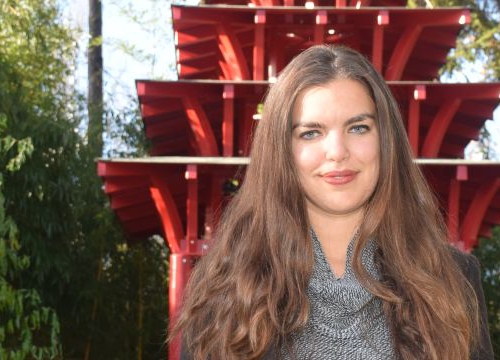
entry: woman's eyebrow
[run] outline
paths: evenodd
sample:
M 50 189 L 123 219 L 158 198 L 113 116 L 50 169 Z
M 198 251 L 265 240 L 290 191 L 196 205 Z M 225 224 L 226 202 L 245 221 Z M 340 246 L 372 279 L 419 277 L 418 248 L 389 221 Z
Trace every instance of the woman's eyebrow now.
M 317 122 L 300 122 L 298 123 L 297 123 L 292 126 L 292 130 L 296 129 L 297 127 L 310 128 L 322 128 L 323 126 L 323 125 Z
M 375 121 L 376 119 L 376 118 L 375 114 L 371 113 L 362 113 L 357 115 L 356 115 L 346 120 L 345 125 L 350 125 L 354 123 L 360 122 L 365 120 L 368 118 L 370 118 Z

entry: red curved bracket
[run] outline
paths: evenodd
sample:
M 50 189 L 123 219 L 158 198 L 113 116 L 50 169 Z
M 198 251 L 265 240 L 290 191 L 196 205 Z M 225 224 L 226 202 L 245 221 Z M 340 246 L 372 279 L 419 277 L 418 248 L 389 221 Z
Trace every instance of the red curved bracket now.
M 196 99 L 189 97 L 183 97 L 182 100 L 189 123 L 189 125 L 195 138 L 198 155 L 203 156 L 218 156 L 219 154 L 215 137 L 207 117 L 202 107 Z
M 500 188 L 500 179 L 495 179 L 497 180 L 488 183 L 480 187 L 470 205 L 465 216 L 462 227 L 461 237 L 465 244 L 465 250 L 469 250 L 475 247 L 483 219 L 493 198 L 497 193 Z
M 445 135 L 453 118 L 457 112 L 462 102 L 461 99 L 452 99 L 444 102 L 433 120 L 431 126 L 428 131 L 422 148 L 421 156 L 432 158 L 437 157 Z
M 157 176 L 153 175 L 150 177 L 152 184 L 150 188 L 150 193 L 161 219 L 163 230 L 169 247 L 172 254 L 177 254 L 181 252 L 181 240 L 185 238 L 180 217 L 177 208 L 170 192 L 162 179 Z
M 225 79 L 236 80 L 250 80 L 250 74 L 244 53 L 243 52 L 240 42 L 229 26 L 220 21 L 217 26 L 217 32 L 218 44 L 221 54 L 224 59 L 227 66 L 226 71 L 231 72 L 225 75 Z
M 422 26 L 417 24 L 413 24 L 407 27 L 399 39 L 393 51 L 386 70 L 385 77 L 387 81 L 392 81 L 401 80 L 402 75 L 409 58 L 422 30 Z

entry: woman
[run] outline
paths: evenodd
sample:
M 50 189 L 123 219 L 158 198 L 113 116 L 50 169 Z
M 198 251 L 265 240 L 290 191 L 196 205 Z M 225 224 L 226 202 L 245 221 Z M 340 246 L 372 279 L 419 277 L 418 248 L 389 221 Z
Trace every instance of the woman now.
M 257 128 L 245 181 L 223 216 L 213 248 L 196 266 L 186 293 L 185 305 L 177 323 L 177 330 L 183 331 L 184 347 L 183 358 L 206 359 L 414 359 L 448 360 L 493 358 L 487 328 L 477 260 L 452 249 L 447 243 L 444 225 L 436 203 L 419 169 L 414 163 L 398 107 L 383 79 L 359 53 L 344 47 L 315 46 L 303 52 L 286 67 L 268 93 L 261 120 Z

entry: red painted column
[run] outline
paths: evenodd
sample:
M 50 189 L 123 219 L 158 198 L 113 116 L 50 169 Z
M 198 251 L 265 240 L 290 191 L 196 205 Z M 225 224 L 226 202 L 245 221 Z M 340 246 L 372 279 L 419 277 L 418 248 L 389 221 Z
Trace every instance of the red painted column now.
M 255 35 L 253 51 L 253 80 L 264 80 L 264 71 L 265 63 L 264 65 L 265 42 L 265 32 L 266 14 L 265 10 L 257 10 L 254 17 L 255 29 Z
M 170 257 L 169 282 L 169 315 L 170 331 L 175 325 L 179 312 L 181 308 L 184 291 L 193 265 L 193 256 L 189 255 L 197 252 L 198 226 L 198 178 L 197 165 L 189 164 L 186 168 L 185 177 L 188 183 L 187 206 L 187 219 L 186 246 L 177 253 L 172 253 Z M 182 334 L 180 334 L 170 343 L 169 350 L 169 359 L 180 359 L 180 351 Z
M 380 10 L 377 19 L 377 23 L 374 27 L 373 31 L 372 52 L 372 62 L 375 68 L 380 72 L 382 72 L 383 60 L 383 50 L 384 30 L 384 26 L 389 24 L 389 12 L 386 10 Z
M 447 220 L 448 236 L 449 242 L 456 245 L 459 249 L 463 250 L 465 249 L 464 242 L 460 239 L 459 228 L 460 218 L 459 220 L 460 211 L 461 181 L 468 181 L 468 168 L 464 165 L 459 165 L 456 170 L 456 176 L 450 180 L 450 184 L 448 196 L 448 207 Z
M 225 84 L 222 96 L 223 98 L 223 111 L 222 134 L 222 138 L 223 156 L 233 156 L 234 142 L 234 84 Z
M 190 256 L 183 254 L 171 254 L 169 258 L 170 263 L 169 276 L 169 327 L 171 331 L 175 325 L 182 305 L 182 301 L 185 287 L 188 281 L 193 262 L 192 256 Z M 179 334 L 170 342 L 168 354 L 168 359 L 180 359 L 180 354 L 182 334 Z
M 409 141 L 413 151 L 414 156 L 419 156 L 419 139 L 420 117 L 420 101 L 426 99 L 426 90 L 425 85 L 416 85 L 413 92 L 413 96 L 411 96 L 409 103 L 408 126 L 408 133 Z
M 238 131 L 238 151 L 237 156 L 248 156 L 250 151 L 251 141 L 251 135 L 254 127 L 255 121 L 253 118 L 257 111 L 257 103 L 247 101 L 245 105 L 243 110 L 242 115 L 239 119 L 239 125 L 240 131 Z
M 206 241 L 210 242 L 214 233 L 215 225 L 219 223 L 219 219 L 221 214 L 221 210 L 223 207 L 223 193 L 222 195 L 223 184 L 226 178 L 216 173 L 211 176 L 208 204 L 205 209 L 205 217 L 204 232 L 203 237 Z M 201 250 L 203 251 L 203 247 Z
M 327 23 L 328 18 L 327 13 L 325 10 L 319 10 L 316 14 L 315 23 L 316 23 L 314 31 L 314 43 L 317 44 L 323 44 L 325 41 L 325 27 Z
M 198 176 L 197 165 L 189 164 L 186 169 L 185 176 L 187 183 L 188 188 L 186 209 L 186 213 L 187 231 L 186 230 L 187 252 L 190 253 L 194 253 L 196 250 L 196 242 L 198 238 Z

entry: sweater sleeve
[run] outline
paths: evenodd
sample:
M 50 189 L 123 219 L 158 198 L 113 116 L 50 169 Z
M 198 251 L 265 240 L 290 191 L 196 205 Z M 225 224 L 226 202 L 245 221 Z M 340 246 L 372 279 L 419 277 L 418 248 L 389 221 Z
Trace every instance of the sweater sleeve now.
M 472 255 L 461 253 L 457 257 L 458 262 L 464 274 L 474 289 L 475 291 L 479 307 L 479 322 L 480 320 L 479 328 L 480 332 L 477 347 L 471 352 L 471 360 L 494 360 L 494 357 L 489 333 L 488 324 L 488 318 L 486 304 L 482 287 L 480 267 L 478 259 Z

